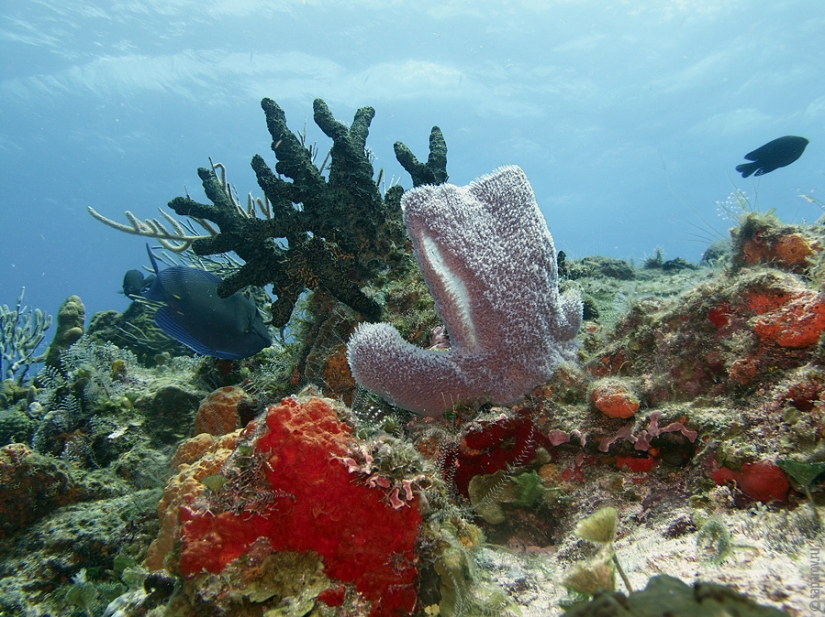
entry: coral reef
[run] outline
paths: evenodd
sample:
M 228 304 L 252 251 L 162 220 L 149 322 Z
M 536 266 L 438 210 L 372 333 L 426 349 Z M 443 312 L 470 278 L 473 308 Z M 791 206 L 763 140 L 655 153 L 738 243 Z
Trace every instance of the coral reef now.
M 752 211 L 745 211 L 741 217 L 740 224 L 732 230 L 734 257 L 732 261 L 734 267 L 747 267 L 767 263 L 784 270 L 800 272 L 806 269 L 812 256 L 822 251 L 822 244 L 802 226 L 784 225 L 770 213 L 764 214 Z
M 246 423 L 242 421 L 243 405 L 249 406 L 247 399 L 247 394 L 242 388 L 235 386 L 224 386 L 208 395 L 200 404 L 194 420 L 194 430 L 195 434 L 207 433 L 212 435 L 219 436 L 233 432 L 242 424 Z M 247 419 L 250 419 L 247 413 Z
M 203 433 L 181 443 L 170 463 L 177 472 L 167 483 L 163 495 L 158 505 L 159 532 L 149 548 L 145 560 L 146 567 L 151 570 L 158 570 L 164 568 L 167 557 L 171 559 L 180 530 L 180 522 L 179 511 L 182 506 L 197 499 L 207 488 L 201 481 L 206 477 L 218 475 L 238 442 L 236 432 L 218 439 L 213 436 Z
M 348 359 L 355 379 L 360 385 L 379 394 L 393 404 L 424 415 L 439 416 L 460 401 L 471 403 L 487 399 L 508 404 L 548 379 L 554 366 L 574 353 L 571 343 L 582 318 L 582 302 L 575 292 L 559 295 L 554 245 L 524 172 L 517 167 L 505 167 L 462 188 L 451 185 L 425 186 L 411 190 L 403 195 L 404 218 L 417 260 L 435 300 L 436 310 L 447 326 L 451 348 L 447 351 L 426 351 L 406 342 L 389 323 L 361 325 L 348 342 Z
M 112 310 L 95 313 L 90 319 L 86 335 L 92 342 L 101 343 L 109 342 L 123 349 L 127 349 L 134 353 L 144 366 L 150 367 L 163 363 L 167 357 L 193 355 L 190 350 L 167 335 L 154 325 L 153 312 L 149 307 L 139 302 L 132 302 L 123 313 Z
M 567 269 L 567 277 L 575 280 L 584 277 L 605 277 L 620 280 L 634 280 L 638 273 L 624 260 L 602 256 L 593 256 L 571 262 Z
M 146 418 L 144 430 L 154 444 L 173 445 L 190 434 L 193 419 L 206 392 L 202 387 L 194 387 L 190 384 L 183 384 L 171 377 L 152 380 L 148 387 L 136 398 L 133 404 L 134 408 L 142 412 Z
M 81 491 L 70 474 L 66 465 L 43 457 L 23 444 L 17 443 L 0 448 L 0 484 L 3 488 L 0 509 L 0 538 L 5 538 L 58 508 L 79 499 Z
M 822 227 L 784 224 L 769 216 L 747 213 L 733 232 L 734 242 L 699 268 L 657 252 L 641 267 L 609 257 L 566 258 L 562 287 L 579 289 L 587 308 L 573 348 L 573 322 L 550 318 L 534 296 L 561 303 L 545 223 L 501 225 L 497 215 L 467 245 L 471 260 L 450 249 L 468 228 L 463 218 L 430 213 L 429 221 L 411 221 L 413 244 L 437 299 L 433 300 L 400 235 L 400 187 L 381 197 L 363 146 L 371 115 L 362 109 L 351 128 L 342 127 L 318 104 L 319 121 L 333 137 L 332 167 L 314 165 L 315 149 L 289 134 L 276 106 L 267 110 L 279 163 L 273 172 L 255 159 L 268 199 L 242 209 L 219 163 L 208 174 L 215 209 L 228 217 L 219 230 L 202 218 L 205 233 L 133 222 L 127 230 L 168 242 L 173 250 L 238 241 L 232 234 L 261 233 L 248 243 L 302 264 L 304 241 L 323 236 L 323 251 L 393 327 L 394 341 L 405 341 L 440 369 L 456 359 L 491 380 L 458 405 L 425 418 L 400 410 L 355 384 L 346 362 L 346 340 L 363 316 L 314 278 L 312 292 L 300 295 L 280 339 L 252 359 L 234 363 L 182 356 L 177 349 L 155 347 L 141 307 L 92 317 L 90 332 L 57 350 L 57 361 L 31 380 L 4 381 L 0 393 L 0 614 L 28 616 L 313 615 L 518 616 L 671 611 L 685 616 L 725 610 L 745 614 L 809 615 L 821 565 L 825 484 L 825 393 Z M 395 153 L 416 184 L 406 203 L 413 218 L 419 196 L 481 191 L 488 179 L 470 189 L 420 186 L 446 180 L 446 146 L 435 128 L 425 164 L 398 143 Z M 409 367 L 401 354 L 397 379 L 422 389 L 424 404 L 441 392 Z M 476 287 L 468 272 L 499 268 L 508 284 Z M 506 400 L 512 407 L 473 400 L 500 391 L 505 383 L 519 386 Z M 511 240 L 534 268 L 507 266 Z M 548 346 L 565 360 L 545 371 Z M 464 321 L 460 307 L 482 310 L 480 320 Z M 452 303 L 486 294 L 496 302 Z M 608 592 L 617 584 L 627 587 L 624 595 Z M 364 346 L 384 364 L 379 348 Z
M 146 376 L 134 355 L 111 344 L 98 344 L 83 338 L 59 355 L 60 370 L 47 365 L 35 380 L 40 386 L 25 412 L 36 421 L 30 444 L 39 452 L 52 454 L 79 464 L 107 464 L 137 445 L 132 439 L 116 440 L 108 437 L 120 429 L 114 417 L 120 413 L 133 413 L 135 409 L 147 413 L 147 418 L 141 422 L 140 437 L 150 439 L 154 444 L 173 443 L 187 435 L 191 430 L 192 418 L 205 391 L 202 385 L 177 377 L 164 378 L 155 373 Z
M 170 472 L 161 433 L 176 441 L 190 432 L 197 404 L 208 391 L 198 384 L 194 365 L 183 358 L 150 370 L 141 366 L 134 355 L 111 344 L 95 343 L 83 337 L 58 355 L 58 367 L 46 366 L 27 389 L 5 399 L 5 409 L 0 409 L 0 436 L 11 444 L 0 449 L 0 520 L 0 613 L 19 615 L 75 615 L 102 614 L 106 605 L 129 586 L 114 563 L 119 559 L 141 560 L 152 538 L 157 535 L 155 507 L 160 496 L 158 490 Z M 172 388 L 179 396 L 157 396 L 158 392 Z M 179 402 L 194 398 L 189 414 Z M 179 421 L 182 434 L 171 437 Z
M 147 370 L 133 354 L 83 338 L 60 355 L 60 369 L 43 370 L 30 390 L 10 393 L 1 416 L 9 439 L 36 443 L 37 450 L 16 444 L 44 473 L 31 475 L 26 464 L 4 468 L 47 486 L 67 474 L 67 490 L 53 492 L 55 501 L 33 503 L 29 494 L 4 493 L 2 503 L 23 504 L 31 518 L 8 513 L 13 526 L 1 543 L 0 609 L 15 614 L 27 602 L 43 613 L 77 615 L 99 612 L 110 599 L 123 616 L 258 611 L 290 606 L 291 614 L 394 614 L 394 608 L 422 615 L 556 615 L 581 597 L 560 583 L 580 565 L 593 574 L 605 556 L 572 535 L 577 520 L 608 505 L 616 509 L 617 535 L 612 543 L 633 589 L 643 589 L 655 572 L 724 584 L 796 616 L 807 591 L 798 566 L 822 538 L 819 514 L 823 488 L 819 475 L 825 384 L 816 334 L 816 289 L 802 273 L 761 265 L 739 271 L 636 269 L 632 281 L 599 274 L 576 279 L 599 310 L 580 332 L 582 365 L 564 362 L 514 408 L 460 405 L 440 419 L 409 417 L 351 388 L 339 360 L 354 317 L 329 295 L 306 300 L 309 327 L 293 329 L 299 341 L 226 373 L 233 387 L 202 383 L 217 367 L 203 360 L 172 358 Z M 445 340 L 420 278 L 410 270 L 378 280 L 392 319 L 407 339 L 439 348 Z M 354 413 L 330 400 L 290 397 L 249 424 L 260 405 L 292 387 L 295 366 L 304 374 L 339 384 L 336 396 L 353 395 Z M 639 406 L 631 417 L 612 418 L 598 410 L 592 395 L 601 385 Z M 776 332 L 796 332 L 803 346 L 782 345 Z M 159 494 L 144 487 L 161 485 L 171 472 L 156 516 L 151 512 Z M 139 495 L 140 507 L 126 507 L 127 494 Z M 351 568 L 355 553 L 373 566 Z M 193 432 L 219 425 L 222 436 Z M 95 521 L 84 536 L 79 516 Z M 102 553 L 76 554 L 94 542 Z M 593 582 L 610 580 L 609 563 Z M 20 567 L 25 549 L 37 562 Z M 72 551 L 59 553 L 60 542 L 74 542 Z M 121 567 L 126 557 L 145 565 Z
M 752 386 L 770 365 L 790 369 L 805 364 L 825 327 L 822 301 L 818 292 L 807 288 L 804 282 L 793 275 L 776 270 L 746 270 L 732 279 L 716 278 L 683 295 L 681 305 L 663 305 L 655 301 L 633 307 L 617 327 L 615 342 L 609 344 L 603 354 L 590 362 L 591 370 L 597 375 L 636 374 L 656 374 L 660 376 L 646 383 L 639 397 L 648 404 L 655 405 L 672 397 L 691 398 L 701 395 L 712 396 Z
M 153 510 L 158 498 L 158 489 L 133 491 L 121 496 L 72 504 L 55 511 L 4 542 L 0 550 L 0 615 L 64 615 L 68 617 L 80 617 L 86 615 L 102 615 L 108 603 L 127 590 L 115 565 L 117 561 L 132 560 L 148 541 L 148 535 L 153 529 Z M 72 588 L 84 578 L 97 594 L 86 594 L 85 606 L 78 603 Z

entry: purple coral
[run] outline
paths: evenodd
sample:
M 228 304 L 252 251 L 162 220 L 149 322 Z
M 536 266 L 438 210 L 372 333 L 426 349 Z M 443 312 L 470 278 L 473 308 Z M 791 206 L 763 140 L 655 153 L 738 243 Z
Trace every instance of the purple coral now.
M 409 191 L 403 196 L 404 220 L 417 260 L 435 300 L 435 308 L 446 325 L 452 346 L 448 351 L 424 350 L 405 341 L 389 323 L 361 324 L 348 343 L 347 356 L 357 384 L 376 392 L 393 404 L 420 414 L 439 416 L 459 401 L 472 402 L 488 400 L 501 404 L 511 403 L 550 377 L 555 364 L 574 355 L 573 339 L 581 322 L 583 304 L 575 291 L 559 295 L 554 244 L 525 173 L 518 167 L 508 165 L 463 187 L 448 184 L 422 186 Z

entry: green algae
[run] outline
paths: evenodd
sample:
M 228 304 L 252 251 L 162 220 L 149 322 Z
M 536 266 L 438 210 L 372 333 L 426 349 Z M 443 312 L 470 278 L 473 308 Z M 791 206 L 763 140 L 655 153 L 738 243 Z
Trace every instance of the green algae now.
M 660 575 L 650 579 L 645 590 L 627 595 L 616 593 L 601 593 L 588 604 L 571 608 L 565 613 L 565 617 L 705 617 L 711 615 L 736 615 L 740 617 L 783 617 L 787 614 L 777 609 L 758 605 L 752 600 L 726 586 L 702 583 L 690 587 L 678 579 L 667 575 Z
M 491 525 L 500 524 L 506 520 L 506 515 L 501 505 L 501 501 L 510 501 L 513 497 L 513 490 L 508 472 L 504 470 L 499 470 L 491 474 L 477 475 L 470 480 L 468 491 L 470 500 L 475 512 Z

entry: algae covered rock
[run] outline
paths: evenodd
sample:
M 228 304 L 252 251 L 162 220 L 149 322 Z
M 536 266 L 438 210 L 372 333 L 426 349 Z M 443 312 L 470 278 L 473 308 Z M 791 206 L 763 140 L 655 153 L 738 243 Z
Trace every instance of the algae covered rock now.
M 36 422 L 25 413 L 16 409 L 6 410 L 0 409 L 0 444 L 21 443 L 27 443 L 36 427 Z
M 3 543 L 3 558 L 0 562 L 0 615 L 59 615 L 63 616 L 102 615 L 108 603 L 125 590 L 114 569 L 116 560 L 134 560 L 148 543 L 146 534 L 152 530 L 159 494 L 157 490 L 140 490 L 123 496 L 73 504 L 57 509 Z M 21 607 L 28 609 L 21 613 Z
M 628 281 L 635 279 L 635 271 L 626 261 L 614 258 L 596 255 L 570 263 L 568 267 L 568 274 L 569 278 L 574 279 L 590 276 L 602 277 Z
M 84 334 L 85 308 L 79 296 L 71 295 L 60 306 L 57 316 L 57 327 L 54 338 L 48 348 L 45 360 L 45 365 L 58 367 L 60 360 L 60 352 L 67 349 L 78 340 Z
M 57 508 L 77 500 L 80 492 L 69 472 L 67 465 L 50 457 L 45 457 L 33 451 L 24 444 L 11 444 L 0 449 L 0 520 L 0 540 L 19 531 Z
M 754 601 L 726 586 L 699 582 L 692 586 L 687 585 L 678 579 L 665 575 L 660 575 L 650 579 L 646 588 L 642 591 L 631 593 L 628 597 L 621 593 L 600 593 L 590 602 L 572 608 L 565 613 L 565 617 L 701 617 L 733 615 L 740 617 L 782 617 L 788 615 L 778 609 L 758 605 Z
M 731 229 L 732 245 L 732 263 L 735 268 L 752 267 L 759 264 L 770 264 L 773 268 L 794 272 L 803 272 L 811 263 L 811 258 L 822 251 L 821 237 L 813 227 L 784 224 L 771 213 L 747 212 L 741 218 L 738 226 Z
M 87 336 L 91 341 L 102 344 L 110 341 L 120 348 L 131 350 L 146 367 L 158 365 L 159 356 L 191 356 L 193 352 L 168 336 L 154 325 L 154 311 L 137 302 L 133 302 L 123 313 L 112 310 L 95 313 L 90 319 Z
M 159 378 L 149 384 L 147 389 L 134 403 L 135 407 L 144 414 L 145 420 L 143 428 L 149 435 L 153 443 L 170 445 L 178 442 L 190 433 L 194 417 L 202 399 L 206 396 L 207 392 L 195 389 L 186 383 L 170 378 Z

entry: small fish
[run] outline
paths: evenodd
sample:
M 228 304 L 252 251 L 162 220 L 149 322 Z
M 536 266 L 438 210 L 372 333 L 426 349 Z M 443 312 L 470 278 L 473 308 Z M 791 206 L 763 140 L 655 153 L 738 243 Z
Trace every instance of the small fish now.
M 760 176 L 780 168 L 791 164 L 801 156 L 809 142 L 807 138 L 796 136 L 783 136 L 768 143 L 745 155 L 745 159 L 754 162 L 738 165 L 735 170 L 740 172 L 743 178 L 747 178 L 752 174 Z
M 201 269 L 179 266 L 175 266 L 160 270 L 152 252 L 146 245 L 156 276 L 154 282 L 141 295 L 148 300 L 165 304 L 155 314 L 154 323 L 171 337 L 199 354 L 232 360 L 242 359 L 253 355 L 272 344 L 272 339 L 256 306 L 249 298 L 237 292 L 226 298 L 219 298 L 216 287 L 223 281 L 217 275 Z
M 141 271 L 132 269 L 126 272 L 124 276 L 122 287 L 123 294 L 129 297 L 138 295 L 150 288 L 156 277 L 152 274 L 145 278 Z

